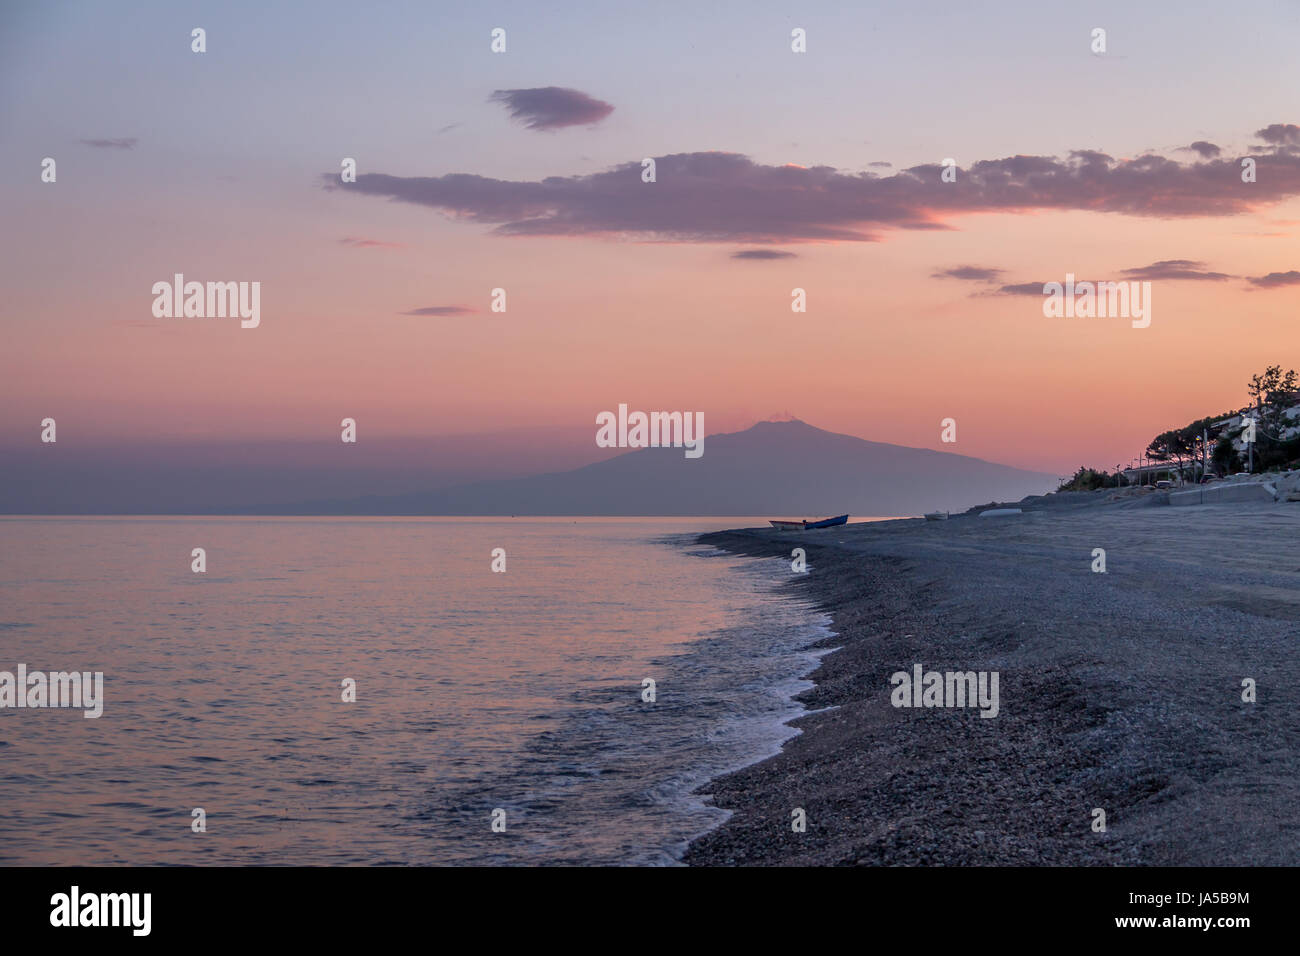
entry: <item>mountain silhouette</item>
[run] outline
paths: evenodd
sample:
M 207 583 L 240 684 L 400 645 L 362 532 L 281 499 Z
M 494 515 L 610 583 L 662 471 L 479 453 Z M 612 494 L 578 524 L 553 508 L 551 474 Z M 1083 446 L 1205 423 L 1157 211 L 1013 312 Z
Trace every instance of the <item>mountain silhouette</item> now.
M 393 515 L 763 515 L 798 517 L 848 513 L 860 516 L 916 515 L 933 509 L 958 511 L 991 500 L 1014 500 L 1053 489 L 1056 477 L 955 454 L 872 441 L 826 431 L 797 420 L 759 423 L 745 431 L 707 436 L 702 457 L 687 460 L 681 448 L 640 449 L 573 470 L 522 478 L 479 481 L 423 493 L 311 502 L 297 506 L 257 509 L 254 513 Z

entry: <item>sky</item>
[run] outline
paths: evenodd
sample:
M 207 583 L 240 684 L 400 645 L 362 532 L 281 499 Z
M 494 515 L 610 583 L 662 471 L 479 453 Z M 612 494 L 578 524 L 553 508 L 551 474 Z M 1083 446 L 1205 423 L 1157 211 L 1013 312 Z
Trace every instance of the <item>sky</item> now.
M 5 3 L 0 10 L 0 276 L 0 455 L 38 455 L 42 418 L 56 418 L 60 450 L 123 448 L 187 455 L 198 446 L 286 449 L 337 441 L 344 416 L 400 467 L 437 471 L 417 449 L 424 438 L 476 435 L 474 467 L 505 475 L 535 461 L 538 439 L 553 434 L 573 465 L 596 459 L 594 415 L 618 407 L 702 411 L 710 434 L 789 414 L 831 431 L 1061 473 L 1130 461 L 1156 433 L 1245 403 L 1248 376 L 1268 365 L 1300 366 L 1300 2 L 1228 4 L 860 3 L 451 4 L 447 3 Z M 1152 281 L 1151 325 L 1135 329 L 1126 318 L 1045 318 L 1041 284 L 1077 278 Z M 260 282 L 260 325 L 242 329 L 237 318 L 155 318 L 153 285 L 178 273 L 190 280 Z M 340 181 L 343 158 L 356 159 L 356 183 Z M 792 289 L 806 290 L 807 312 L 791 312 Z M 1244 157 L 1256 160 L 1256 182 L 1241 182 Z M 193 28 L 206 30 L 206 52 L 191 51 Z M 806 53 L 791 51 L 793 29 L 806 30 Z M 945 418 L 956 420 L 956 443 L 940 441 Z M 491 51 L 493 28 L 505 29 L 506 52 Z M 656 182 L 641 181 L 645 157 L 656 159 Z M 490 311 L 496 288 L 506 290 L 506 312 Z M 1106 30 L 1106 52 L 1092 51 L 1094 28 Z M 56 160 L 56 181 L 42 182 L 44 158 Z M 956 182 L 941 179 L 946 158 L 955 160 Z

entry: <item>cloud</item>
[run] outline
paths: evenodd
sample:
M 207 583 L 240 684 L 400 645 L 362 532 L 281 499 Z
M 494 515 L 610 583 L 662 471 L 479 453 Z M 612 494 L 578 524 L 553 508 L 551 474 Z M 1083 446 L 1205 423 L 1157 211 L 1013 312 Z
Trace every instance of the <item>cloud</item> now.
M 730 258 L 742 260 L 771 260 L 791 258 L 796 257 L 796 253 L 780 250 L 750 249 L 733 252 Z
M 528 129 L 549 130 L 578 125 L 589 125 L 599 122 L 611 113 L 615 107 L 576 90 L 556 87 L 498 90 L 491 95 L 490 100 L 503 103 L 509 111 L 512 119 L 523 122 Z
M 356 248 L 403 248 L 403 244 L 401 243 L 354 237 L 346 237 L 339 240 L 340 244 Z
M 1122 281 L 1163 280 L 1189 280 L 1220 281 L 1235 278 L 1227 274 L 1205 270 L 1204 263 L 1192 260 L 1177 259 L 1160 261 L 1147 266 L 1121 270 L 1121 274 L 1127 278 Z M 1043 295 L 1044 282 L 1027 282 L 1004 285 L 985 295 Z M 1077 278 L 1073 281 L 1076 288 L 1085 281 Z M 1095 285 L 1100 281 L 1113 280 L 1090 280 Z M 944 273 L 936 273 L 939 278 Z M 988 270 L 996 273 L 1001 270 Z M 961 279 L 966 276 L 953 276 Z
M 1272 124 L 1255 132 L 1257 137 L 1274 146 L 1280 147 L 1293 146 L 1300 146 L 1300 126 L 1293 124 Z
M 1273 272 L 1260 277 L 1250 277 L 1249 281 L 1256 286 L 1266 288 L 1271 288 L 1295 285 L 1300 285 L 1300 271 L 1291 270 L 1286 272 Z
M 1232 278 L 1229 274 L 1204 270 L 1204 262 L 1180 259 L 1160 261 L 1147 266 L 1122 270 L 1123 274 L 1137 280 L 1199 280 L 1220 281 Z
M 438 134 L 443 134 L 460 127 L 464 124 L 457 122 L 439 128 L 436 132 Z
M 871 171 L 845 173 L 826 166 L 766 165 L 734 152 L 692 152 L 656 157 L 656 182 L 643 183 L 640 158 L 600 172 L 530 181 L 503 180 L 465 173 L 419 178 L 366 173 L 344 188 L 337 185 L 337 173 L 322 173 L 321 183 L 328 188 L 430 207 L 461 221 L 491 225 L 497 234 L 509 236 L 593 236 L 656 241 L 774 244 L 844 241 L 879 241 L 887 229 L 951 229 L 950 219 L 969 214 L 1080 210 L 1162 218 L 1235 216 L 1300 195 L 1300 156 L 1280 144 L 1257 158 L 1258 181 L 1243 189 L 1236 160 L 1217 159 L 1182 162 L 1150 154 L 1120 161 L 1095 150 L 1076 150 L 1066 158 L 1021 155 L 975 162 L 952 183 L 943 183 L 939 164 L 917 166 L 884 176 Z
M 950 268 L 932 274 L 932 278 L 950 278 L 971 281 L 996 281 L 1004 270 L 992 268 L 973 266 L 968 265 Z
M 1011 284 L 1002 286 L 993 294 L 1002 295 L 1031 295 L 1040 297 L 1044 295 L 1044 286 L 1047 284 L 1043 282 L 1026 282 L 1028 283 Z M 1078 282 L 1076 279 L 1076 287 Z
M 1211 159 L 1218 157 L 1222 151 L 1217 145 L 1204 141 L 1197 141 L 1192 143 L 1184 149 L 1196 152 L 1204 158 Z
M 400 313 L 401 315 L 416 316 L 451 316 L 473 314 L 480 311 L 471 307 L 455 305 L 447 306 L 431 306 Z
M 131 138 L 112 138 L 90 139 L 81 139 L 80 142 L 85 145 L 95 148 L 133 149 L 139 139 L 133 137 Z

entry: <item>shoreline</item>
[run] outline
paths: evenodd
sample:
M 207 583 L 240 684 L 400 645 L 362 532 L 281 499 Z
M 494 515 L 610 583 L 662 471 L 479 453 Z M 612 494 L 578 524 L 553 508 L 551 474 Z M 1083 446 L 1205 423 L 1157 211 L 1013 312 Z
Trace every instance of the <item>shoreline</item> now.
M 699 543 L 754 557 L 789 557 L 794 546 L 806 548 L 809 570 L 782 587 L 831 614 L 833 635 L 809 647 L 835 647 L 809 676 L 815 686 L 795 698 L 811 711 L 790 722 L 798 731 L 775 756 L 711 781 L 698 791 L 732 816 L 691 843 L 681 861 L 689 865 L 1296 865 L 1300 860 L 1300 731 L 1293 716 L 1300 705 L 1300 508 L 1290 504 L 1136 508 L 1100 503 L 1084 507 L 1027 509 L 1025 514 L 998 519 L 959 515 L 945 522 L 902 519 L 811 531 L 737 530 L 700 535 Z M 997 718 L 983 720 L 975 708 L 892 708 L 890 675 L 919 664 L 926 669 L 999 672 L 1001 705 Z M 806 810 L 807 832 L 793 833 L 789 821 L 795 807 Z M 1107 574 L 1092 573 L 1093 548 L 1107 549 Z M 1241 680 L 1256 680 L 1258 701 L 1243 703 Z M 1106 832 L 1093 832 L 1094 807 L 1106 811 Z

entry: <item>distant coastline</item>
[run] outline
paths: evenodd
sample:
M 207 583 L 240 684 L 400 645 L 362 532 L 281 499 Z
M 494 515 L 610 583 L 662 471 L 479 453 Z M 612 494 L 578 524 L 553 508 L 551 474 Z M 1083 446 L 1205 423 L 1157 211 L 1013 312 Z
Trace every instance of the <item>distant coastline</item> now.
M 182 448 L 169 458 L 166 445 L 100 459 L 74 445 L 33 443 L 13 452 L 0 497 L 0 514 L 350 515 L 355 516 L 701 516 L 812 512 L 828 506 L 834 513 L 914 515 L 935 507 L 963 508 L 994 494 L 1029 494 L 1050 490 L 1057 478 L 960 454 L 865 440 L 795 421 L 761 422 L 741 432 L 708 435 L 706 454 L 694 459 L 673 448 L 640 448 L 569 470 L 494 477 L 491 468 L 449 484 L 424 469 L 386 465 L 383 449 L 318 442 L 294 454 L 315 465 L 289 467 L 262 447 L 233 452 L 235 462 L 209 466 L 210 449 L 196 465 Z M 403 456 L 415 457 L 418 449 L 405 448 Z

